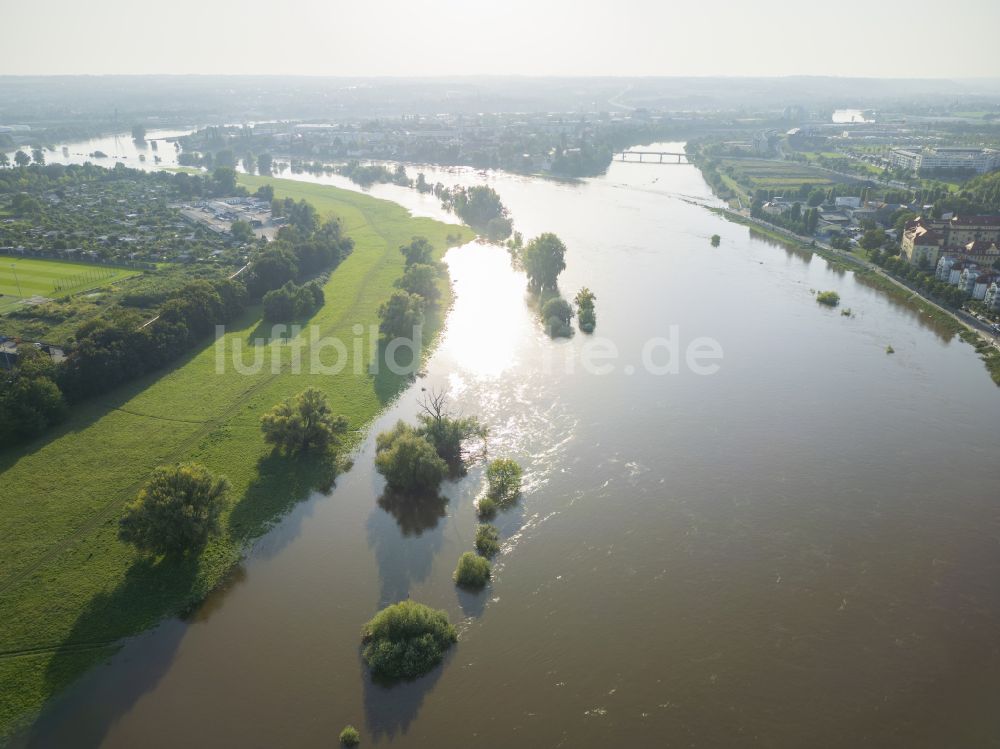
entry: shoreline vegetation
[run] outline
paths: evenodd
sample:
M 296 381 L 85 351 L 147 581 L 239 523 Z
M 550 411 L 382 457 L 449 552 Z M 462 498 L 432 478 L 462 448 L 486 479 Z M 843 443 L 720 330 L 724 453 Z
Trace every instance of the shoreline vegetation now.
M 339 375 L 292 374 L 287 367 L 234 378 L 216 375 L 216 345 L 209 341 L 167 366 L 84 403 L 64 423 L 25 445 L 0 452 L 0 471 L 6 488 L 0 506 L 7 521 L 0 561 L 0 608 L 6 613 L 0 625 L 0 742 L 35 718 L 49 699 L 118 649 L 123 638 L 142 632 L 166 617 L 188 612 L 224 581 L 250 544 L 296 503 L 333 484 L 337 467 L 313 455 L 277 456 L 259 429 L 262 412 L 311 386 L 327 394 L 332 410 L 346 418 L 345 453 L 355 447 L 374 418 L 404 390 L 409 379 L 386 371 L 357 377 L 349 363 Z M 400 205 L 348 190 L 277 178 L 240 175 L 238 183 L 252 191 L 269 183 L 278 197 L 309 201 L 324 218 L 336 216 L 356 247 L 323 284 L 324 303 L 311 319 L 324 336 L 350 337 L 353 325 L 378 326 L 380 306 L 390 297 L 405 268 L 399 248 L 418 236 L 429 239 L 437 262 L 449 247 L 473 239 L 470 228 L 412 216 Z M 117 518 L 157 466 L 193 461 L 229 479 L 231 489 L 219 517 L 221 532 L 197 554 L 151 559 L 117 539 Z M 438 278 L 441 296 L 437 311 L 425 317 L 425 357 L 434 345 L 453 294 L 448 278 Z M 256 304 L 230 325 L 224 340 L 230 345 L 261 335 L 261 307 Z

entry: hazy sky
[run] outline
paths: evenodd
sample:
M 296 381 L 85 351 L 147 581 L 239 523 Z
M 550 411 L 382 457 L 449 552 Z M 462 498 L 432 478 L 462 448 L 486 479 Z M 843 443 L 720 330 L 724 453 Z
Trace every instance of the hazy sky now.
M 414 76 L 467 74 L 588 75 L 767 75 L 822 74 L 853 76 L 950 77 L 1000 77 L 997 34 L 1000 29 L 1000 0 L 841 0 L 782 3 L 743 0 L 495 0 L 177 0 L 142 4 L 129 0 L 38 0 L 6 4 L 0 48 L 0 74 L 217 73 Z

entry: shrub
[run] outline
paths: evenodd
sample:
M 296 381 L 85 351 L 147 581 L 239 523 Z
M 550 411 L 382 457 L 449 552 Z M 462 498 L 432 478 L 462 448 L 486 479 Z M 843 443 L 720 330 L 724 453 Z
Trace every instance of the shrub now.
M 219 530 L 219 516 L 229 489 L 229 482 L 224 478 L 215 476 L 199 464 L 189 463 L 172 466 L 162 466 L 156 469 L 151 478 L 132 502 L 127 505 L 119 526 L 119 537 L 127 543 L 134 544 L 139 550 L 157 554 L 172 554 L 198 550 Z
M 457 639 L 457 634 L 444 611 L 436 610 L 411 600 L 406 600 L 382 609 L 362 628 L 363 657 L 375 677 L 386 680 L 412 679 L 427 673 L 441 661 L 444 653 Z
M 541 314 L 549 334 L 554 337 L 568 337 L 572 332 L 570 324 L 573 314 L 572 308 L 568 302 L 560 297 L 555 297 L 547 301 L 542 307 Z
M 317 388 L 309 388 L 299 394 L 280 403 L 262 416 L 260 421 L 265 441 L 290 454 L 314 451 L 321 452 L 337 444 L 339 435 L 346 431 L 348 425 L 345 417 L 333 415 L 328 405 L 326 396 Z
M 461 417 L 454 415 L 448 407 L 445 394 L 433 391 L 420 401 L 422 412 L 417 417 L 421 427 L 416 431 L 430 441 L 441 458 L 446 462 L 453 473 L 460 474 L 464 472 L 464 462 L 463 443 L 475 437 L 486 438 L 486 429 L 473 417 Z
M 834 291 L 825 291 L 817 294 L 816 301 L 821 304 L 832 307 L 836 307 L 840 303 L 840 298 L 838 293 Z
M 464 552 L 460 558 L 453 576 L 454 580 L 459 586 L 471 588 L 481 588 L 487 584 L 491 574 L 491 566 L 488 560 L 471 552 Z
M 596 296 L 586 287 L 582 287 L 574 299 L 577 306 L 577 311 L 578 323 L 581 331 L 588 333 L 592 333 L 596 325 L 596 316 L 594 306 Z
M 488 484 L 487 497 L 495 502 L 499 507 L 516 500 L 521 490 L 522 469 L 515 461 L 505 458 L 492 460 L 487 467 L 486 474 Z
M 376 441 L 375 467 L 386 479 L 388 486 L 391 490 L 411 494 L 434 494 L 447 473 L 448 467 L 430 442 L 411 427 L 400 421 L 391 431 L 379 434 Z
M 720 235 L 716 234 L 713 234 L 710 241 L 713 247 L 717 247 L 720 245 L 721 239 Z
M 347 725 L 341 732 L 339 736 L 339 740 L 342 745 L 346 747 L 350 747 L 357 746 L 360 742 L 360 736 L 358 730 L 351 725 Z
M 475 539 L 475 550 L 481 555 L 485 557 L 492 557 L 499 551 L 500 547 L 498 531 L 494 525 L 490 524 L 480 524 L 477 528 Z
M 477 513 L 480 519 L 489 519 L 495 517 L 497 510 L 497 503 L 487 495 L 479 500 L 477 507 Z

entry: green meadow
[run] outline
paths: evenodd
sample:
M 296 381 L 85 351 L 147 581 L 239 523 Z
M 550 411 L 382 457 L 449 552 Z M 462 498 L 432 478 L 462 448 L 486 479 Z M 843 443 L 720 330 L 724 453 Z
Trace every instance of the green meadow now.
M 310 335 L 302 334 L 302 374 L 293 373 L 291 346 L 254 340 L 267 336 L 256 308 L 225 334 L 226 374 L 217 374 L 216 343 L 211 342 L 169 368 L 75 409 L 69 421 L 32 444 L 0 454 L 0 511 L 4 519 L 0 541 L 0 738 L 35 716 L 47 699 L 112 652 L 120 640 L 192 606 L 223 580 L 249 543 L 294 504 L 334 479 L 329 465 L 273 457 L 261 438 L 258 417 L 275 403 L 310 386 L 320 387 L 358 435 L 407 383 L 401 376 L 369 373 L 369 357 L 354 363 L 354 325 L 378 325 L 377 311 L 404 268 L 398 247 L 417 235 L 427 237 L 441 255 L 450 244 L 471 240 L 469 228 L 413 217 L 396 204 L 336 188 L 270 178 L 240 176 L 240 182 L 252 190 L 268 181 L 279 196 L 310 200 L 323 216 L 337 216 L 355 243 L 354 253 L 333 272 L 325 286 L 326 305 L 309 321 L 322 336 L 338 336 L 347 343 L 347 366 L 337 375 L 309 374 Z M 194 559 L 148 561 L 116 538 L 120 510 L 158 464 L 195 460 L 228 477 L 233 487 L 222 534 Z M 242 345 L 247 363 L 262 346 L 267 366 L 255 374 L 235 374 L 231 351 Z
M 120 268 L 53 260 L 17 258 L 0 255 L 0 311 L 4 311 L 25 298 L 36 296 L 55 298 L 83 291 L 102 287 L 136 274 L 136 271 Z

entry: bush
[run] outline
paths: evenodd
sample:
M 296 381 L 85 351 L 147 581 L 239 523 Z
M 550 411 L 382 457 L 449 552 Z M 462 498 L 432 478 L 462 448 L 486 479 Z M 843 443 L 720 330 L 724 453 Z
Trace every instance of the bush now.
M 338 443 L 338 436 L 346 432 L 348 424 L 344 417 L 333 415 L 328 405 L 326 396 L 317 388 L 310 388 L 282 402 L 261 417 L 260 423 L 266 442 L 288 453 L 321 452 Z
M 721 239 L 720 235 L 716 234 L 713 234 L 710 241 L 713 247 L 717 247 L 720 245 Z
M 500 507 L 516 500 L 521 490 L 522 469 L 515 461 L 505 458 L 492 460 L 487 467 L 486 474 L 488 483 L 487 498 L 492 500 Z
M 480 519 L 489 519 L 495 517 L 497 510 L 497 503 L 487 495 L 479 500 L 477 507 L 477 513 Z
M 360 742 L 360 736 L 358 730 L 351 725 L 347 725 L 341 732 L 339 736 L 339 740 L 342 745 L 346 747 L 350 747 L 357 746 Z
M 438 454 L 433 445 L 411 427 L 400 421 L 393 430 L 379 434 L 376 441 L 375 467 L 385 477 L 390 490 L 410 494 L 436 494 L 440 484 L 447 473 L 448 467 Z
M 569 337 L 572 333 L 570 322 L 573 316 L 573 310 L 569 303 L 560 297 L 556 297 L 546 301 L 542 307 L 541 314 L 546 326 L 549 335 L 553 337 Z
M 471 552 L 464 552 L 460 558 L 453 576 L 456 583 L 460 586 L 470 588 L 481 588 L 485 586 L 491 576 L 491 566 L 488 560 Z
M 594 305 L 596 297 L 587 287 L 582 287 L 574 299 L 577 306 L 577 311 L 578 323 L 581 330 L 586 333 L 592 333 L 596 325 L 596 317 Z
M 363 657 L 375 677 L 390 681 L 415 678 L 424 674 L 441 662 L 444 653 L 457 639 L 456 629 L 450 624 L 446 611 L 435 610 L 411 600 L 406 600 L 387 607 L 375 615 L 362 629 Z
M 500 547 L 498 531 L 494 525 L 490 524 L 480 524 L 477 528 L 475 539 L 475 548 L 478 553 L 485 557 L 492 557 L 499 551 Z
M 224 478 L 215 476 L 199 464 L 189 463 L 172 466 L 162 466 L 156 469 L 148 483 L 141 489 L 135 500 L 127 505 L 119 527 L 119 538 L 143 551 L 158 554 L 177 554 L 201 549 L 212 535 L 219 531 L 219 517 L 229 489 L 229 482 Z
M 838 293 L 834 291 L 825 291 L 817 294 L 816 301 L 821 304 L 832 307 L 836 307 L 840 303 L 840 298 Z
M 419 402 L 422 412 L 417 416 L 421 427 L 416 431 L 430 441 L 441 458 L 445 461 L 452 472 L 459 475 L 464 473 L 465 455 L 463 451 L 463 443 L 476 437 L 485 439 L 486 430 L 475 417 L 461 417 L 454 415 L 448 407 L 445 394 L 432 391 Z

